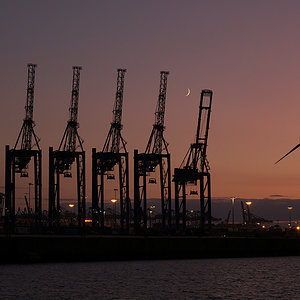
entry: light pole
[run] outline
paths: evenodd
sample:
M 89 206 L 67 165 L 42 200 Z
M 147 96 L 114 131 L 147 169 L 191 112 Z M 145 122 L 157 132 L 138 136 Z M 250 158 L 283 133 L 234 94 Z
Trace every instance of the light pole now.
M 291 214 L 293 207 L 292 206 L 288 206 L 289 214 L 289 222 L 288 226 L 291 228 L 292 227 L 291 218 Z
M 151 222 L 153 210 L 152 212 L 151 208 L 149 211 L 149 225 L 150 229 L 152 226 Z
M 250 205 L 251 207 L 252 203 L 251 201 L 248 201 L 246 202 L 248 214 L 248 224 L 250 224 L 251 220 Z
M 31 187 L 33 184 L 32 183 L 28 183 L 29 192 L 28 193 L 29 199 L 28 200 L 29 204 L 28 202 L 29 206 L 29 210 L 31 210 L 30 200 L 31 198 Z M 30 214 L 31 212 L 32 211 L 27 212 Z
M 232 223 L 234 226 L 234 207 L 235 199 L 237 198 L 233 197 L 231 198 L 232 202 Z
M 73 208 L 76 206 L 73 204 L 69 204 L 68 206 L 72 209 L 71 213 L 71 221 L 70 219 L 71 223 L 70 225 L 73 225 L 73 216 L 74 212 Z
M 116 205 L 117 199 L 111 199 L 112 204 L 113 202 L 114 211 L 113 209 L 114 213 L 114 227 L 116 227 Z
M 114 212 L 114 227 L 116 227 L 116 218 L 117 220 L 116 213 L 116 208 L 117 198 L 116 193 L 118 190 L 119 189 L 114 189 L 115 197 L 116 198 L 111 199 L 112 204 L 113 202 Z

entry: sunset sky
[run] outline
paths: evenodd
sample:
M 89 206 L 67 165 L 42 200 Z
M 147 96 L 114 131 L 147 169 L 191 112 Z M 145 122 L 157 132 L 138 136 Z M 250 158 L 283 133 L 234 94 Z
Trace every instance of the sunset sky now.
M 274 162 L 299 143 L 300 135 L 300 1 L 199 1 L 154 0 L 102 1 L 21 1 L 0 0 L 0 28 L 1 36 L 0 59 L 1 63 L 0 84 L 0 134 L 1 138 L 0 153 L 0 191 L 4 192 L 4 150 L 6 143 L 13 147 L 22 124 L 26 95 L 27 73 L 26 65 L 31 62 L 37 64 L 34 109 L 35 131 L 41 139 L 40 145 L 43 151 L 43 198 L 48 199 L 48 146 L 57 148 L 67 123 L 71 95 L 72 65 L 79 65 L 83 67 L 81 74 L 79 108 L 79 134 L 83 138 L 87 159 L 87 196 L 91 201 L 91 147 L 102 149 L 112 118 L 112 110 L 115 97 L 117 68 L 126 68 L 123 110 L 123 136 L 128 144 L 131 174 L 133 169 L 133 149 L 144 151 L 154 122 L 154 113 L 158 97 L 160 70 L 169 71 L 166 108 L 165 137 L 169 144 L 172 169 L 179 166 L 195 135 L 200 93 L 202 89 L 210 89 L 214 92 L 208 148 L 208 158 L 211 168 L 213 197 L 267 198 L 271 195 L 281 195 L 287 198 L 300 198 L 300 151 L 294 153 L 274 167 Z M 73 182 L 66 184 L 64 195 L 70 197 Z M 19 186 L 27 187 L 28 181 L 19 181 Z M 150 196 L 159 197 L 159 189 Z M 188 88 L 192 91 L 190 96 L 185 96 Z M 133 200 L 133 187 L 130 193 Z

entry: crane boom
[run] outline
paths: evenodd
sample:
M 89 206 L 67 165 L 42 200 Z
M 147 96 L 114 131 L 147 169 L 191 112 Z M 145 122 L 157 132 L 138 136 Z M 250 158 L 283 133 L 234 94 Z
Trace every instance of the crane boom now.
M 39 141 L 35 134 L 33 129 L 34 125 L 33 116 L 34 92 L 35 78 L 35 69 L 37 65 L 35 64 L 29 64 L 27 65 L 28 69 L 27 94 L 26 100 L 25 111 L 25 116 L 22 127 L 17 139 L 14 149 L 16 149 L 21 136 L 22 136 L 21 140 L 20 149 L 23 150 L 31 150 L 33 146 L 32 143 L 32 136 L 34 136 L 37 148 L 40 149 L 38 143 Z
M 80 70 L 83 68 L 79 66 L 73 66 L 73 73 L 72 90 L 71 101 L 69 111 L 70 115 L 64 135 L 60 144 L 59 149 L 64 151 L 75 152 L 77 146 L 76 144 L 77 138 L 80 145 L 81 149 L 83 149 L 82 145 L 82 141 L 78 134 L 77 130 L 79 126 L 77 119 L 78 119 L 78 110 L 79 92 L 80 74 Z
M 202 90 L 201 94 L 198 119 L 196 135 L 195 143 L 191 144 L 188 154 L 186 157 L 187 159 L 182 162 L 181 167 L 188 169 L 197 170 L 203 173 L 208 167 L 208 163 L 206 157 L 207 144 L 210 118 L 211 111 L 212 97 L 212 90 Z M 198 164 L 200 160 L 200 166 Z
M 73 69 L 73 74 L 72 89 L 72 93 L 70 107 L 69 111 L 70 113 L 70 118 L 69 122 L 76 122 L 76 126 L 77 124 L 78 114 L 78 110 L 79 92 L 80 72 L 80 71 L 82 68 L 83 67 L 74 66 Z
M 35 74 L 35 72 L 36 64 L 28 64 L 28 74 L 27 93 L 27 98 L 25 110 L 26 112 L 25 116 L 25 120 L 33 120 L 33 111 L 34 93 Z
M 111 124 L 110 130 L 107 137 L 103 148 L 103 152 L 106 152 L 119 153 L 120 149 L 121 149 L 120 144 L 120 140 L 122 143 L 122 145 L 126 153 L 126 151 L 125 142 L 122 137 L 121 132 L 122 126 L 121 122 L 122 118 L 123 94 L 124 88 L 124 79 L 126 71 L 126 69 L 119 69 L 118 68 L 116 97 L 113 112 L 113 120 Z
M 164 128 L 165 130 L 164 123 L 165 107 L 166 99 L 167 79 L 169 72 L 163 71 L 161 71 L 160 82 L 159 94 L 158 101 L 155 114 L 155 124 L 154 124 L 145 152 L 147 154 L 161 154 L 163 150 L 163 144 L 164 144 L 166 152 L 168 153 L 167 144 L 164 139 L 163 134 Z

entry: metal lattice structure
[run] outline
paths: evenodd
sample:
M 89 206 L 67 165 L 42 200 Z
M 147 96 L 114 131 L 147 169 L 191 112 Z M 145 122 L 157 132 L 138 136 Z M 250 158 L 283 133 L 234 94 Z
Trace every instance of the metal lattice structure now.
M 58 150 L 53 151 L 53 147 L 49 147 L 49 226 L 52 228 L 58 228 L 60 225 L 60 214 L 61 210 L 60 195 L 60 175 L 62 174 L 67 178 L 71 178 L 72 176 L 71 168 L 74 162 L 76 162 L 77 196 L 77 212 L 78 210 L 77 222 L 79 227 L 84 226 L 86 210 L 85 205 L 86 192 L 85 179 L 85 152 L 83 148 L 83 142 L 78 133 L 79 124 L 78 123 L 78 109 L 79 93 L 80 73 L 81 67 L 74 65 L 73 70 L 72 93 L 70 106 L 69 110 L 70 116 Z
M 10 149 L 8 145 L 6 147 L 6 160 L 5 183 L 5 219 L 6 229 L 10 231 L 14 231 L 15 225 L 15 174 L 19 173 L 21 177 L 29 177 L 28 168 L 32 157 L 34 158 L 34 211 L 36 227 L 39 227 L 41 219 L 42 203 L 41 186 L 42 182 L 41 173 L 41 165 L 42 153 L 39 144 L 39 140 L 35 133 L 34 128 L 35 124 L 33 120 L 34 89 L 35 83 L 35 74 L 36 64 L 27 64 L 28 71 L 27 94 L 25 110 L 25 117 L 20 131 L 13 149 Z
M 122 109 L 123 105 L 124 77 L 127 69 L 118 69 L 117 82 L 117 88 L 115 102 L 113 112 L 113 119 L 103 148 L 101 152 L 96 152 L 95 148 L 92 149 L 92 204 L 93 224 L 94 230 L 104 229 L 105 225 L 105 204 L 104 185 L 105 179 L 110 180 L 115 180 L 115 166 L 118 166 L 119 195 L 120 199 L 120 230 L 129 230 L 130 223 L 130 210 L 129 187 L 129 182 L 128 153 L 126 149 L 126 144 L 121 134 L 122 126 Z M 100 176 L 100 183 L 98 179 Z
M 210 90 L 202 90 L 201 94 L 197 130 L 195 143 L 191 144 L 191 145 L 180 167 L 181 168 L 175 168 L 174 172 L 175 192 L 175 204 L 176 226 L 176 230 L 185 232 L 186 228 L 186 186 L 189 185 L 196 186 L 199 181 L 200 199 L 200 228 L 202 231 L 211 229 L 211 188 L 209 166 L 207 159 L 207 146 L 211 109 L 213 92 Z M 191 190 L 191 194 L 198 194 L 197 190 Z
M 158 101 L 155 113 L 155 122 L 148 142 L 144 153 L 138 153 L 138 150 L 134 150 L 134 220 L 135 230 L 137 231 L 142 228 L 146 230 L 148 226 L 147 188 L 147 176 L 149 176 L 149 183 L 156 183 L 156 179 L 150 178 L 151 173 L 155 172 L 157 166 L 159 166 L 161 209 L 162 218 L 161 222 L 163 231 L 167 226 L 171 228 L 171 186 L 170 163 L 170 155 L 168 151 L 168 146 L 164 138 L 164 132 L 165 128 L 164 123 L 166 97 L 167 83 L 167 79 L 169 72 L 162 71 L 160 74 L 160 84 Z

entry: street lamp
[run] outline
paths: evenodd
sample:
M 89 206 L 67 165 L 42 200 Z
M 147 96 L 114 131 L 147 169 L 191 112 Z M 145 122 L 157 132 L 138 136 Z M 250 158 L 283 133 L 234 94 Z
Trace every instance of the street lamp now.
M 152 216 L 153 211 L 150 209 L 149 210 L 149 225 L 150 229 L 152 226 L 151 222 Z
M 116 228 L 116 218 L 117 220 L 116 213 L 116 209 L 117 197 L 116 192 L 119 190 L 115 188 L 114 191 L 115 197 L 112 199 L 111 200 L 112 204 L 113 202 L 114 210 L 114 225 Z
M 116 205 L 117 199 L 111 199 L 112 204 L 113 202 L 114 210 L 114 228 L 116 225 Z
M 73 208 L 75 207 L 75 204 L 69 204 L 68 206 L 73 210 L 71 210 L 74 215 L 75 213 L 75 212 Z
M 73 218 L 75 213 L 74 210 L 75 204 L 71 204 L 73 203 L 67 205 L 71 208 L 70 220 L 70 224 L 72 227 L 73 223 Z
M 291 219 L 291 214 L 293 207 L 292 206 L 288 206 L 289 214 L 289 222 L 288 226 L 291 227 L 292 226 Z
M 251 220 L 250 205 L 251 207 L 252 203 L 251 201 L 248 201 L 246 202 L 248 214 L 248 224 L 250 224 Z

